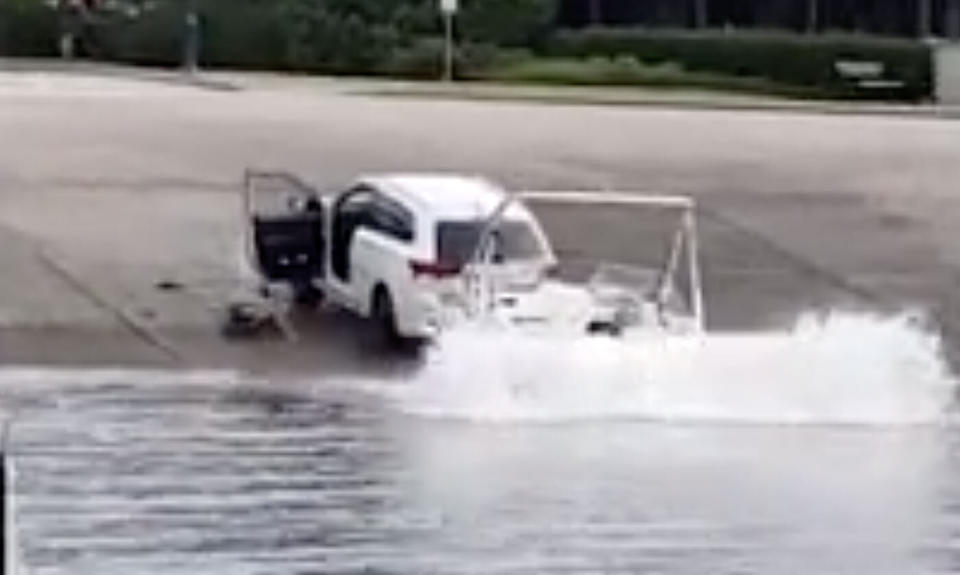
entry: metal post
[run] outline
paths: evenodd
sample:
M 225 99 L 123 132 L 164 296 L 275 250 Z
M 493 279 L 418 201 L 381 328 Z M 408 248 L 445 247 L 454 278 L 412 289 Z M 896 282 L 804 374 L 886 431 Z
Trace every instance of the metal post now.
M 183 67 L 185 71 L 192 73 L 197 71 L 199 65 L 200 49 L 200 22 L 195 0 L 191 0 L 187 5 L 185 17 L 185 30 L 183 60 Z
M 671 293 L 674 289 L 674 280 L 680 265 L 685 243 L 685 237 L 687 233 L 685 220 L 677 228 L 674 234 L 666 264 L 661 273 L 658 290 L 658 305 L 662 307 L 666 305 Z
M 703 291 L 699 255 L 699 241 L 694 208 L 689 208 L 684 217 L 684 226 L 687 232 L 687 239 L 690 291 L 691 291 L 691 306 L 698 328 L 702 331 L 706 329 L 706 321 L 703 297 Z
M 444 64 L 444 81 L 448 82 L 452 82 L 454 69 L 454 56 L 453 33 L 453 21 L 454 15 L 452 10 L 444 10 L 444 23 L 445 41 Z

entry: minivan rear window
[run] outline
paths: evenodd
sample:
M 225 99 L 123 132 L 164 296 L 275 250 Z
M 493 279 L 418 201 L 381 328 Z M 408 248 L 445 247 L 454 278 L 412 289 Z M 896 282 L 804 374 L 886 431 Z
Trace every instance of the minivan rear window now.
M 455 221 L 439 222 L 437 229 L 437 246 L 439 263 L 458 268 L 468 263 L 475 254 L 480 237 L 488 224 L 484 219 L 474 221 Z M 500 261 L 511 261 L 536 259 L 543 256 L 544 252 L 536 234 L 529 223 L 522 221 L 504 221 L 499 223 L 492 233 L 495 239 L 495 248 L 494 259 Z

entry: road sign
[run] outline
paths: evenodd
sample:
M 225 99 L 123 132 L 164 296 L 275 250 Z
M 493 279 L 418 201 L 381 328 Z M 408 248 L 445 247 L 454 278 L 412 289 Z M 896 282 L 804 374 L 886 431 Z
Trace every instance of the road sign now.
M 457 13 L 459 6 L 459 0 L 440 0 L 440 10 L 445 14 L 451 15 Z

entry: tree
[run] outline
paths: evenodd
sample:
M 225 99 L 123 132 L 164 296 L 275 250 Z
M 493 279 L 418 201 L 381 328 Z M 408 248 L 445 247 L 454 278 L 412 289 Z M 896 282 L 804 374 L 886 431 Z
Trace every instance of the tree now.
M 525 46 L 536 44 L 551 27 L 556 19 L 557 4 L 555 0 L 463 0 L 461 13 L 459 19 L 459 26 L 463 37 L 467 40 L 508 46 Z

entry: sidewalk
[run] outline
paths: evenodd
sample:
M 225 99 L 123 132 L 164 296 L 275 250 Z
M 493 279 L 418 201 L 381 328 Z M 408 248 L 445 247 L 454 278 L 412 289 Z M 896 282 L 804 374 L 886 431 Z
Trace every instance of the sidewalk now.
M 0 73 L 41 74 L 56 74 L 136 80 L 174 84 L 221 91 L 234 91 L 241 88 L 220 78 L 220 74 L 192 73 L 176 68 L 143 67 L 111 63 L 81 60 L 67 61 L 56 59 L 14 58 L 0 57 Z
M 655 89 L 635 87 L 516 85 L 468 82 L 449 84 L 420 82 L 382 82 L 378 85 L 353 90 L 357 94 L 399 97 L 531 102 L 568 105 L 596 105 L 657 107 L 687 109 L 749 110 L 831 114 L 876 115 L 895 115 L 940 118 L 960 118 L 960 107 L 929 104 L 915 104 L 851 101 L 800 100 L 742 94 L 693 90 Z
M 53 59 L 22 59 L 0 58 L 0 72 L 70 74 L 159 82 L 219 91 L 229 91 L 291 88 L 330 91 L 346 95 L 489 101 L 524 102 L 565 105 L 629 106 L 686 109 L 765 111 L 830 114 L 911 116 L 949 119 L 960 118 L 960 106 L 852 101 L 800 100 L 757 95 L 680 89 L 657 89 L 640 87 L 568 86 L 466 82 L 448 83 L 351 77 L 347 78 L 299 75 L 275 72 L 206 70 L 191 74 L 177 69 L 152 68 L 86 61 L 64 61 Z

